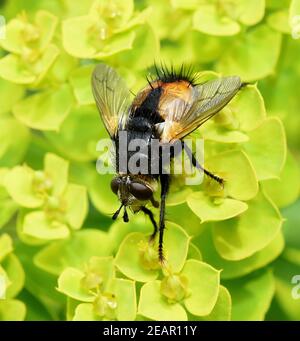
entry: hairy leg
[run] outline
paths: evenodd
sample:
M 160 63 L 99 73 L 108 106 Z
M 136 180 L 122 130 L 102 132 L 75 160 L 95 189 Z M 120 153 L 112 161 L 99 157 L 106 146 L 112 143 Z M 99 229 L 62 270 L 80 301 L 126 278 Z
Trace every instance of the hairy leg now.
M 182 145 L 186 152 L 193 166 L 197 168 L 199 170 L 204 172 L 204 174 L 205 174 L 211 178 L 216 181 L 223 186 L 224 184 L 224 180 L 216 175 L 207 170 L 201 166 L 188 146 L 182 140 Z
M 165 204 L 167 195 L 169 190 L 170 182 L 170 175 L 168 174 L 162 174 L 160 175 L 161 189 L 161 199 L 160 210 L 159 231 L 159 244 L 158 249 L 159 261 L 163 264 L 165 260 L 163 250 L 163 238 L 165 226 Z
M 150 210 L 144 206 L 144 207 L 141 208 L 141 209 L 150 219 L 153 225 L 154 230 L 149 239 L 150 242 L 153 242 L 155 238 L 158 231 L 158 227 L 156 222 L 154 218 L 154 216 L 151 210 Z

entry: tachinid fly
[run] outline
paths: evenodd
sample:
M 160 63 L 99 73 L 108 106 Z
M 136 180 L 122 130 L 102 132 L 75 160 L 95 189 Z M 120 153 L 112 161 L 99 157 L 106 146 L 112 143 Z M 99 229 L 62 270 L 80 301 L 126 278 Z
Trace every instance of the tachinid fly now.
M 103 122 L 111 138 L 115 142 L 116 150 L 115 167 L 118 175 L 111 181 L 111 189 L 118 197 L 121 203 L 120 208 L 113 214 L 113 219 L 117 218 L 123 208 L 123 221 L 128 222 L 129 218 L 126 208 L 129 207 L 135 213 L 141 211 L 148 215 L 155 229 L 149 240 L 153 240 L 159 232 L 158 253 L 160 263 L 164 262 L 163 239 L 165 224 L 165 204 L 170 185 L 171 175 L 163 171 L 162 151 L 164 145 L 172 145 L 179 142 L 190 159 L 192 165 L 213 179 L 222 184 L 223 180 L 202 167 L 188 146 L 184 144 L 183 139 L 222 109 L 236 94 L 244 85 L 238 76 L 222 77 L 198 85 L 190 69 L 181 68 L 178 72 L 173 68 L 155 67 L 156 75 L 152 80 L 147 79 L 148 83 L 135 97 L 130 103 L 130 93 L 124 81 L 114 69 L 104 64 L 97 64 L 92 76 L 92 87 L 95 100 Z M 158 172 L 153 173 L 149 164 L 150 171 L 146 174 L 129 170 L 127 166 L 120 167 L 120 149 L 119 138 L 121 134 L 126 134 L 127 145 L 135 139 L 143 140 L 146 147 L 140 150 L 137 154 L 140 160 L 147 159 L 149 163 L 153 162 L 149 156 L 151 149 L 152 141 L 159 140 L 159 151 L 155 159 L 158 163 Z M 152 211 L 146 206 L 150 203 L 160 210 L 158 225 L 155 220 Z M 160 185 L 160 204 L 155 200 L 153 195 L 156 190 L 158 182 Z M 173 152 L 171 158 L 175 157 Z

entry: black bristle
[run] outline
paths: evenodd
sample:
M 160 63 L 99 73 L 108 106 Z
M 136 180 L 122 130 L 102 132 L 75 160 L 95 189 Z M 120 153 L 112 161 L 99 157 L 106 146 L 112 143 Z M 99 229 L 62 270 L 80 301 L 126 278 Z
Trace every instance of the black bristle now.
M 178 68 L 177 68 L 172 64 L 169 66 L 162 62 L 159 66 L 155 63 L 154 64 L 154 77 L 156 78 L 152 79 L 147 77 L 147 81 L 159 80 L 165 83 L 170 83 L 183 80 L 188 82 L 192 86 L 196 85 L 197 77 L 194 73 L 193 68 L 190 64 L 189 66 L 183 64 Z

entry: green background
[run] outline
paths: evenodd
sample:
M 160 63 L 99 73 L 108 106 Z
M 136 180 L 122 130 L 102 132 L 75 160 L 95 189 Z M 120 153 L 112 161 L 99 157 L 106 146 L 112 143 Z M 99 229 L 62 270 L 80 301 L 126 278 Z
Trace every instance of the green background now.
M 0 40 L 0 296 L 0 320 L 265 320 L 300 320 L 300 315 L 300 269 L 300 198 L 300 123 L 299 112 L 300 0 L 152 0 L 87 0 L 83 2 L 66 0 L 1 0 L 0 13 L 6 20 L 6 37 Z M 101 156 L 96 150 L 97 141 L 107 136 L 92 97 L 90 79 L 93 68 L 100 61 L 110 64 L 123 76 L 134 94 L 143 86 L 154 62 L 178 66 L 183 63 L 193 66 L 201 82 L 221 75 L 238 75 L 248 84 L 226 108 L 194 134 L 205 139 L 205 166 L 226 180 L 224 190 L 206 178 L 201 186 L 185 186 L 183 177 L 176 176 L 167 204 L 167 223 L 165 250 L 168 261 L 167 267 L 162 270 L 157 261 L 156 245 L 147 244 L 147 237 L 151 232 L 151 223 L 141 214 L 130 217 L 130 223 L 112 222 L 111 216 L 118 207 L 117 197 L 108 188 L 112 175 L 98 175 L 94 164 Z

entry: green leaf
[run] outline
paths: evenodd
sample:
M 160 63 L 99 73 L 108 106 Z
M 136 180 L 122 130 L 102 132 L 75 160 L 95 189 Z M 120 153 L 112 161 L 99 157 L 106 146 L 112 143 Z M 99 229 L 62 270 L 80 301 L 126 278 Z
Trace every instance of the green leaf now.
M 60 52 L 56 45 L 52 44 L 50 44 L 46 49 L 40 58 L 38 58 L 36 62 L 32 65 L 32 69 L 34 73 L 37 76 L 34 85 L 35 85 L 39 84 L 46 75 L 48 71 L 54 63 L 57 58 L 58 57 Z
M 89 106 L 81 106 L 76 108 L 72 108 L 69 114 L 60 127 L 59 132 L 48 131 L 44 133 L 47 139 L 61 154 L 66 156 L 69 159 L 81 162 L 88 161 L 96 159 L 99 155 L 96 149 L 97 143 L 101 136 L 105 136 L 106 132 L 104 126 L 101 124 L 100 119 L 95 107 Z M 91 83 L 86 80 L 86 84 Z
M 140 298 L 138 308 L 138 313 L 143 316 L 150 319 L 158 321 L 187 321 L 187 315 L 183 307 L 178 303 L 168 303 L 166 299 L 161 295 L 160 290 L 160 281 L 149 281 L 141 287 Z
M 5 270 L 0 263 L 0 282 L 1 280 L 0 294 L 1 300 L 6 298 L 6 292 L 9 285 L 11 285 L 11 283 Z
M 111 245 L 108 237 L 106 233 L 102 231 L 94 229 L 84 229 L 71 235 L 70 239 L 54 242 L 44 248 L 35 255 L 34 260 L 35 265 L 45 271 L 57 276 L 67 267 L 73 267 L 83 269 L 84 264 L 93 256 L 106 256 L 110 255 Z M 59 258 L 55 257 L 60 254 Z
M 47 81 L 53 81 L 56 83 L 63 83 L 67 82 L 68 79 L 71 72 L 77 67 L 78 61 L 77 59 L 73 57 L 68 54 L 63 50 L 61 50 L 59 55 L 55 60 L 55 61 L 49 70 L 48 69 Z
M 158 270 L 149 270 L 144 268 L 141 262 L 141 258 L 139 248 L 142 243 L 147 243 L 148 241 L 144 234 L 136 232 L 130 234 L 125 238 L 120 246 L 118 251 L 116 255 L 115 262 L 116 267 L 126 276 L 137 281 L 144 282 L 148 282 L 157 278 L 158 274 Z
M 24 303 L 18 300 L 10 299 L 6 299 L 8 300 L 0 300 L 0 321 L 22 321 L 25 319 L 26 311 L 26 307 Z
M 119 270 L 128 277 L 137 281 L 145 282 L 156 279 L 158 274 L 156 270 L 150 270 L 146 269 L 141 257 L 154 257 L 153 261 L 156 266 L 155 268 L 159 267 L 157 260 L 158 253 L 157 242 L 155 245 L 155 249 L 153 249 L 153 245 L 148 244 L 148 237 L 146 237 L 140 233 L 130 233 L 123 241 L 118 250 L 115 263 Z M 185 262 L 187 256 L 189 243 L 190 239 L 184 230 L 176 224 L 167 222 L 166 226 L 167 226 L 164 237 L 164 252 L 168 268 L 173 272 L 179 272 L 182 268 Z M 180 250 L 178 247 L 180 244 Z
M 295 16 L 300 15 L 300 1 L 298 0 L 291 0 L 290 6 L 289 9 L 289 15 L 290 23 L 292 23 L 292 21 Z
M 231 319 L 231 309 L 232 305 L 231 298 L 229 291 L 223 286 L 220 285 L 220 288 L 217 300 L 215 305 L 211 313 L 198 319 L 208 321 L 230 321 Z
M 22 53 L 22 49 L 24 46 L 24 41 L 22 35 L 22 30 L 23 32 L 23 37 L 26 32 L 26 22 L 17 18 L 16 18 L 9 21 L 6 26 L 6 39 L 2 39 L 1 42 L 1 47 L 7 51 L 18 54 Z M 32 31 L 35 31 L 33 26 L 29 24 L 29 26 L 27 23 L 27 27 L 32 29 Z
M 55 196 L 61 195 L 67 186 L 68 178 L 69 163 L 67 161 L 56 155 L 51 153 L 47 153 L 45 156 L 44 163 L 44 170 L 46 174 L 51 180 L 53 184 L 52 190 L 51 194 Z
M 69 225 L 74 229 L 79 229 L 82 225 L 84 221 L 88 211 L 88 201 L 86 188 L 84 186 L 73 184 L 69 184 L 67 187 L 63 197 L 66 202 L 67 208 L 66 206 L 65 218 Z
M 70 232 L 67 226 L 57 221 L 52 220 L 48 218 L 43 211 L 35 211 L 25 215 L 23 225 L 23 232 L 28 235 L 42 240 L 54 240 L 67 238 L 69 236 Z
M 264 16 L 265 10 L 265 0 L 255 0 L 249 1 L 245 0 L 239 1 L 241 0 L 237 1 L 237 5 L 238 5 L 236 10 L 238 14 L 238 19 L 242 24 L 250 26 L 256 24 L 262 20 Z
M 279 256 L 283 250 L 284 246 L 284 240 L 283 236 L 280 231 L 275 237 L 266 247 L 259 251 L 258 251 L 251 256 L 244 259 L 238 261 L 234 260 L 234 261 L 227 260 L 221 257 L 218 253 L 213 243 L 211 232 L 210 228 L 208 228 L 193 241 L 198 246 L 202 253 L 204 261 L 210 264 L 217 269 L 222 269 L 221 276 L 222 279 L 230 279 L 243 276 L 265 266 L 271 262 Z
M 112 256 L 108 257 L 98 257 L 92 256 L 89 260 L 85 265 L 85 272 L 87 277 L 90 274 L 95 274 L 101 277 L 102 282 L 100 283 L 101 287 L 104 291 L 109 290 L 112 284 L 113 278 L 115 275 L 114 260 Z M 89 285 L 88 281 L 84 281 Z
M 199 4 L 199 0 L 184 0 L 186 1 L 178 0 L 171 0 L 171 6 L 177 9 L 178 8 L 180 9 L 193 10 L 197 8 Z
M 201 222 L 214 221 L 229 219 L 242 213 L 247 210 L 248 206 L 247 204 L 241 201 L 236 200 L 227 198 L 216 199 L 208 196 L 202 192 L 195 192 L 187 197 L 187 202 L 190 208 L 201 220 Z
M 18 295 L 19 291 L 20 292 L 24 285 L 25 279 L 25 274 L 22 265 L 17 257 L 13 254 L 9 254 L 4 260 L 2 263 L 2 265 L 6 272 L 9 280 L 10 284 L 7 288 L 6 293 L 6 297 L 8 298 L 12 298 Z
M 64 319 L 64 313 L 65 297 L 59 293 L 56 289 L 57 282 L 57 278 L 54 277 L 39 269 L 34 265 L 32 261 L 36 251 L 36 248 L 31 247 L 23 243 L 17 243 L 15 251 L 16 255 L 22 260 L 22 264 L 26 273 L 26 284 L 25 282 L 26 289 L 31 295 L 43 304 L 51 318 L 55 320 Z
M 255 172 L 246 154 L 243 152 L 236 150 L 233 150 L 218 154 L 213 157 L 208 159 L 206 163 L 207 168 L 214 173 L 222 177 L 225 181 L 225 192 L 228 196 L 238 200 L 249 200 L 256 196 L 258 189 L 258 184 Z M 241 169 L 243 170 L 241 173 Z
M 267 311 L 268 311 L 271 301 L 273 297 L 275 288 L 274 277 L 270 271 L 260 272 L 237 280 L 225 282 L 225 284 L 231 294 L 232 300 L 232 320 L 239 321 L 252 321 L 263 320 Z
M 188 203 L 184 203 L 179 205 L 173 206 L 168 206 L 167 208 L 168 220 L 173 222 L 183 227 L 187 233 L 191 236 L 193 236 L 197 235 L 201 233 L 202 227 L 201 222 L 197 215 L 196 216 L 192 210 L 191 210 L 187 204 Z M 189 219 L 188 220 L 185 218 L 189 217 Z
M 227 143 L 238 143 L 245 142 L 249 140 L 248 136 L 244 133 L 236 130 L 229 130 L 223 127 L 216 125 L 215 122 L 208 122 L 205 126 L 201 131 L 201 133 L 204 139 L 218 142 Z
M 89 303 L 81 303 L 76 307 L 75 312 L 73 319 L 73 321 L 101 321 L 102 319 L 101 317 L 95 314 L 93 304 Z
M 39 29 L 40 38 L 39 45 L 39 49 L 42 50 L 46 48 L 51 41 L 55 32 L 58 23 L 58 19 L 52 14 L 46 11 L 41 10 L 36 13 L 35 22 L 37 26 Z
M 23 125 L 18 121 L 10 116 L 5 117 L 0 117 L 0 123 L 1 127 L 0 134 L 1 145 L 0 146 L 0 166 L 11 167 L 21 162 L 23 159 L 28 147 L 30 140 L 30 133 L 27 127 Z
M 283 9 L 285 10 L 281 10 L 274 12 L 272 12 L 268 15 L 267 20 L 268 25 L 273 29 L 277 30 L 279 32 L 287 34 L 290 34 L 291 30 L 290 26 L 289 25 L 289 14 L 287 9 Z
M 169 206 L 177 206 L 186 202 L 186 197 L 187 199 L 188 195 L 192 193 L 194 191 L 189 187 L 182 187 L 177 190 L 172 189 L 167 198 L 166 205 Z
M 73 103 L 73 98 L 71 90 L 69 86 L 66 84 L 57 89 L 43 92 L 32 95 L 17 103 L 13 108 L 13 112 L 17 119 L 29 127 L 42 130 L 58 130 L 60 126 L 69 113 L 70 110 Z
M 266 117 L 266 111 L 265 107 L 264 100 L 256 85 L 251 85 L 249 84 L 240 91 L 233 99 L 230 103 L 230 107 L 239 121 L 239 128 L 243 131 L 250 131 L 258 127 L 263 121 Z
M 286 157 L 286 144 L 284 128 L 280 120 L 275 117 L 268 118 L 257 128 L 248 133 L 250 140 L 242 145 L 248 156 L 256 171 L 258 180 L 263 180 L 275 178 L 278 178 L 284 165 Z
M 73 320 L 73 319 L 75 315 L 75 311 L 78 306 L 80 303 L 80 301 L 78 301 L 69 297 L 67 297 L 66 310 L 66 320 L 69 321 Z M 88 302 L 87 304 L 89 304 Z
M 66 295 L 70 297 L 79 301 L 88 302 L 94 302 L 95 296 L 82 286 L 81 282 L 85 275 L 84 272 L 74 268 L 66 268 L 58 278 L 58 286 L 57 290 Z
M 192 243 L 190 243 L 189 245 L 188 256 L 187 254 L 187 259 L 193 259 L 198 261 L 202 261 L 203 259 L 202 260 L 202 255 L 200 251 L 196 245 Z
M 0 236 L 0 264 L 6 256 L 10 254 L 13 250 L 12 240 L 10 236 L 6 233 Z
M 179 225 L 170 222 L 166 222 L 166 230 L 164 236 L 164 251 L 168 266 L 172 271 L 176 273 L 181 271 L 185 263 L 186 258 L 188 253 L 190 238 L 186 232 Z M 180 245 L 180 248 L 177 246 Z
M 285 219 L 283 230 L 284 235 L 286 243 L 287 246 L 293 248 L 300 249 L 300 235 L 298 230 L 299 216 L 300 205 L 300 201 L 299 198 L 296 202 L 289 206 L 283 209 L 282 212 L 283 216 Z
M 1 44 L 4 49 L 13 53 L 20 54 L 25 54 L 25 49 L 32 49 L 42 51 L 48 46 L 54 34 L 58 21 L 56 17 L 50 13 L 42 10 L 41 10 L 36 13 L 35 19 L 33 24 L 29 23 L 27 17 L 25 16 L 13 19 L 7 24 L 6 37 Z
M 1 77 L 13 83 L 22 84 L 28 84 L 33 83 L 36 79 L 36 77 L 33 71 L 28 68 L 25 64 L 18 56 L 9 54 L 4 57 L 0 59 L 0 77 Z
M 2 198 L 0 198 L 0 208 L 1 213 L 0 218 L 0 229 L 8 223 L 15 214 L 18 208 L 18 205 L 6 195 Z M 1 187 L 0 189 L 0 197 L 1 197 Z
M 216 303 L 219 291 L 220 272 L 216 270 L 209 265 L 205 263 L 194 260 L 188 260 L 185 264 L 181 274 L 187 277 L 188 283 L 188 289 L 190 293 L 189 297 L 184 299 L 184 304 L 187 310 L 194 315 L 201 316 L 208 315 L 212 310 Z
M 263 181 L 262 184 L 263 188 L 277 206 L 282 207 L 287 206 L 291 204 L 298 198 L 300 191 L 300 169 L 298 164 L 292 154 L 288 150 L 286 162 L 284 166 L 280 175 L 280 179 L 272 179 Z
M 231 42 L 229 47 L 223 54 L 217 64 L 217 70 L 221 71 L 225 74 L 237 74 L 241 77 L 243 81 L 248 81 L 248 82 L 263 78 L 271 74 L 275 71 L 276 64 L 279 57 L 281 42 L 281 33 L 274 31 L 266 25 L 259 25 L 236 38 Z M 271 45 L 273 49 L 269 49 Z
M 213 240 L 218 253 L 224 258 L 228 260 L 238 260 L 246 258 L 263 249 L 273 240 L 280 230 L 282 223 L 282 219 L 278 210 L 270 200 L 263 194 L 260 193 L 254 199 L 249 202 L 249 207 L 247 211 L 237 218 L 215 223 L 213 227 Z
M 7 173 L 4 179 L 4 184 L 7 191 L 14 201 L 20 205 L 26 207 L 33 208 L 41 206 L 43 203 L 43 198 L 35 193 L 33 186 L 34 173 L 31 169 L 26 166 L 16 166 L 11 170 Z
M 92 72 L 94 68 L 94 65 L 88 65 L 77 68 L 73 71 L 70 76 L 70 83 L 73 89 L 75 97 L 79 105 L 87 105 L 94 104 L 94 99 L 89 81 L 87 81 L 91 76 Z
M 111 246 L 113 251 L 117 252 L 120 245 L 125 238 L 129 233 L 136 232 L 144 233 L 149 235 L 152 231 L 151 223 L 146 217 L 141 214 L 133 216 L 129 224 L 120 219 L 113 222 L 108 231 L 109 242 Z
M 125 27 L 132 16 L 134 11 L 134 0 L 127 0 L 125 4 L 123 0 L 111 0 L 109 4 L 101 1 L 99 2 L 94 2 L 90 9 L 89 13 L 97 18 L 97 16 L 104 19 L 107 23 L 111 25 L 112 28 L 117 29 L 122 29 L 124 25 Z
M 97 59 L 101 59 L 109 57 L 114 55 L 120 52 L 128 50 L 133 48 L 133 44 L 136 37 L 136 35 L 134 31 L 127 31 L 129 32 L 120 33 L 107 40 L 106 44 L 103 47 L 100 51 L 102 51 L 95 54 L 95 58 Z
M 37 60 L 33 62 L 32 61 L 25 63 L 27 62 L 20 57 L 12 54 L 6 56 L 0 60 L 0 76 L 9 81 L 13 83 L 22 84 L 29 84 L 33 83 L 38 84 L 44 77 L 49 69 L 53 64 L 59 54 L 58 48 L 54 45 L 50 44 L 43 53 Z
M 282 257 L 283 259 L 288 261 L 294 265 L 299 265 L 300 263 L 300 250 L 298 249 L 292 248 L 290 247 L 286 247 L 283 252 Z
M 93 22 L 89 16 L 80 16 L 82 17 L 77 17 L 64 20 L 62 24 L 62 41 L 64 49 L 71 55 L 75 57 L 82 58 L 92 58 L 96 52 L 96 48 L 90 44 L 88 37 L 88 31 L 92 28 Z M 76 39 L 73 38 L 76 37 Z
M 135 319 L 136 313 L 136 301 L 135 286 L 134 282 L 128 280 L 122 279 L 113 279 L 110 289 L 115 296 L 117 303 L 116 316 L 117 320 L 122 321 L 130 321 Z M 78 305 L 75 311 L 75 315 L 73 320 L 78 321 L 97 321 L 102 320 L 95 312 L 93 305 L 88 303 Z
M 14 103 L 22 98 L 24 94 L 24 88 L 21 86 L 7 81 L 1 78 L 0 79 L 0 100 L 1 102 L 0 113 L 5 113 L 11 111 L 12 108 Z M 12 97 L 11 94 L 15 94 Z
M 117 320 L 122 321 L 131 321 L 135 320 L 137 308 L 136 297 L 135 282 L 130 280 L 115 278 L 112 282 L 111 286 L 109 290 L 115 295 L 117 302 L 117 307 L 116 314 Z
M 90 16 L 81 16 L 64 20 L 62 25 L 63 39 L 63 45 L 66 51 L 71 55 L 78 58 L 95 58 L 99 59 L 113 55 L 121 51 L 126 50 L 131 48 L 135 37 L 135 33 L 131 31 L 114 35 L 109 38 L 99 39 L 99 37 L 104 27 L 100 21 Z
M 143 70 L 147 67 L 152 66 L 153 62 L 153 57 L 159 53 L 159 48 L 160 46 L 158 38 L 152 28 L 149 24 L 145 24 L 135 29 L 135 37 L 131 47 L 128 49 L 120 53 L 117 57 L 121 65 L 133 65 L 136 70 Z M 151 51 L 151 54 L 148 52 Z
M 229 36 L 237 34 L 240 30 L 240 26 L 237 22 L 226 16 L 221 16 L 216 7 L 217 6 L 211 5 L 202 5 L 198 7 L 198 10 L 194 13 L 193 20 L 193 28 L 203 33 L 212 35 L 221 36 Z

